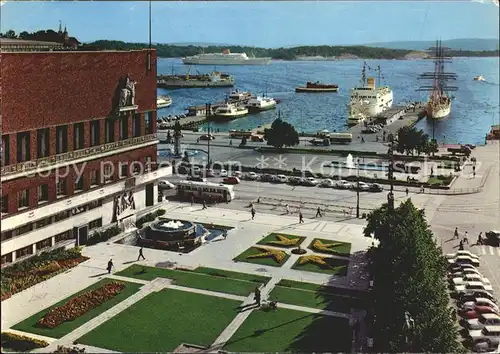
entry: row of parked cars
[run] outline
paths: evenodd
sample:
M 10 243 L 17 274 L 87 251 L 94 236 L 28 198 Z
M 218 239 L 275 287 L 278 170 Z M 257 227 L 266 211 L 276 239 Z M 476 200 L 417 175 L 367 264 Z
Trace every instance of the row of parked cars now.
M 316 186 L 326 188 L 349 189 L 357 190 L 359 184 L 359 190 L 363 191 L 380 192 L 384 189 L 382 186 L 375 183 L 371 184 L 363 182 L 352 182 L 344 180 L 321 179 L 317 179 L 313 177 L 300 177 L 281 175 L 262 174 L 260 175 L 254 172 L 249 172 L 243 176 L 243 179 L 274 183 L 286 183 L 297 186 Z
M 460 325 L 464 328 L 462 332 L 465 338 L 465 344 L 475 352 L 499 352 L 500 340 L 500 312 L 498 304 L 493 294 L 494 292 L 489 279 L 483 276 L 477 268 L 480 264 L 480 260 L 478 256 L 467 250 L 460 250 L 455 253 L 445 255 L 449 264 L 448 276 L 452 295 L 456 300 L 457 312 L 460 317 Z

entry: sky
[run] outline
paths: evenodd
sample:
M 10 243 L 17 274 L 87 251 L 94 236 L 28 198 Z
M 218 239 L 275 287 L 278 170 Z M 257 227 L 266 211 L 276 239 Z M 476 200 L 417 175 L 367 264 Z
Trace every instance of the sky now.
M 351 45 L 378 42 L 428 40 L 462 38 L 498 38 L 499 26 L 499 15 L 498 0 L 467 0 L 434 2 L 428 1 L 286 1 L 202 2 L 186 1 L 180 2 L 152 1 L 152 42 L 157 43 L 204 43 L 237 44 L 261 47 L 275 47 L 299 45 Z M 20 32 L 25 30 L 29 32 L 51 28 L 57 30 L 60 21 L 67 26 L 70 35 L 84 42 L 102 39 L 144 43 L 148 41 L 148 1 L 120 1 L 53 1 L 49 2 L 33 1 L 1 1 L 0 12 L 0 29 L 2 33 L 10 29 Z

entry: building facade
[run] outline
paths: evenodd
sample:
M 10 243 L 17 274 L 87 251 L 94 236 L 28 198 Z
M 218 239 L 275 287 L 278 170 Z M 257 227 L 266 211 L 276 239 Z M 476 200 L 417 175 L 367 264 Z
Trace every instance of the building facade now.
M 157 167 L 156 108 L 156 55 L 154 50 L 132 51 L 66 52 L 16 52 L 2 53 L 2 98 L 1 237 L 1 263 L 5 265 L 70 241 L 82 246 L 94 229 L 114 222 L 124 225 L 135 218 L 136 211 L 157 203 L 156 179 L 172 174 L 172 167 Z

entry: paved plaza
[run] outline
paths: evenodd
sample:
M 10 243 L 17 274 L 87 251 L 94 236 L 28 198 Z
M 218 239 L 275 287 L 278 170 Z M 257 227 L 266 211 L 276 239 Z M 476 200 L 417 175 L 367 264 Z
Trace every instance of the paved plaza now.
M 45 340 L 51 345 L 40 352 L 56 348 L 59 344 L 70 345 L 81 337 L 87 352 L 128 351 L 123 347 L 106 348 L 109 339 L 100 338 L 99 328 L 106 328 L 117 321 L 129 323 L 130 311 L 139 311 L 144 301 L 161 300 L 169 292 L 185 292 L 202 302 L 207 301 L 208 306 L 220 306 L 221 316 L 214 325 L 214 333 L 199 337 L 200 344 L 212 351 L 223 349 L 239 351 L 243 348 L 251 350 L 252 343 L 245 339 L 250 332 L 257 331 L 255 323 L 280 320 L 312 326 L 304 316 L 331 317 L 341 331 L 359 319 L 361 324 L 360 334 L 352 339 L 352 350 L 361 350 L 364 339 L 364 309 L 349 304 L 344 310 L 325 308 L 319 303 L 308 302 L 299 296 L 299 300 L 292 300 L 300 289 L 287 289 L 280 285 L 284 281 L 295 281 L 297 287 L 332 286 L 341 289 L 367 289 L 368 283 L 363 252 L 372 245 L 372 239 L 362 236 L 365 221 L 355 218 L 356 193 L 341 190 L 300 187 L 253 182 L 243 182 L 235 188 L 236 201 L 204 209 L 199 205 L 164 201 L 167 218 L 234 227 L 225 239 L 219 237 L 186 254 L 150 249 L 144 249 L 145 260 L 137 262 L 138 247 L 108 242 L 84 248 L 83 254 L 91 259 L 76 267 L 21 292 L 2 302 L 2 329 Z M 482 192 L 463 195 L 441 195 L 411 192 L 409 196 L 417 207 L 425 208 L 427 219 L 445 253 L 456 251 L 458 243 L 451 240 L 454 228 L 458 227 L 461 235 L 468 230 L 470 244 L 465 247 L 481 256 L 480 270 L 490 279 L 496 294 L 500 294 L 500 248 L 474 245 L 478 233 L 500 228 L 498 144 L 492 143 L 474 150 L 473 156 L 479 161 L 476 178 L 472 178 L 468 172 L 469 165 L 455 183 L 456 188 L 483 188 Z M 16 325 L 43 310 L 94 284 L 113 279 L 139 285 L 137 292 L 70 332 L 58 338 L 16 330 Z M 300 257 L 293 254 L 280 266 L 233 261 L 236 257 L 272 233 L 302 236 L 304 249 L 315 239 L 350 243 L 350 253 L 346 276 L 340 276 L 291 268 Z M 290 301 L 279 301 L 279 310 L 274 318 L 254 308 L 233 314 L 233 302 L 244 307 L 253 303 L 252 284 L 243 283 L 230 290 L 205 289 L 173 282 L 166 276 L 143 277 L 128 270 L 130 266 L 189 269 L 195 271 L 202 267 L 266 277 L 266 281 L 260 284 L 263 300 L 272 299 L 275 294 L 289 297 Z M 386 201 L 386 192 L 378 193 L 360 193 L 361 212 L 368 212 Z M 280 350 L 287 347 L 260 347 L 267 335 L 263 332 L 254 350 Z M 255 202 L 259 196 L 262 202 L 254 204 L 257 211 L 255 219 L 251 220 L 249 202 Z M 113 259 L 115 267 L 111 276 L 104 270 L 109 259 Z M 305 223 L 299 224 L 297 214 L 298 206 L 304 212 Z M 396 200 L 400 202 L 407 198 L 405 191 L 396 191 Z M 325 211 L 322 218 L 313 217 L 317 206 Z M 301 329 L 297 326 L 289 331 L 298 335 Z M 284 207 L 288 203 L 291 214 L 286 214 Z M 119 333 L 127 335 L 127 327 Z

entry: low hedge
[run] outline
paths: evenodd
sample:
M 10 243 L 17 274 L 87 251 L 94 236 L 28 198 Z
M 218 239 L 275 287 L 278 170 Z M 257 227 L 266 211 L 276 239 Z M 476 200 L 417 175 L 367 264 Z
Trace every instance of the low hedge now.
M 57 354 L 74 354 L 83 353 L 85 352 L 85 348 L 80 348 L 76 347 L 70 348 L 72 347 L 67 347 L 59 345 L 55 351 L 52 353 Z
M 136 221 L 136 227 L 139 229 L 141 229 L 144 224 L 150 222 L 154 221 L 157 217 L 164 215 L 167 212 L 163 209 L 159 209 L 155 211 L 147 214 L 142 217 Z
M 1 342 L 2 352 L 7 351 L 26 352 L 35 349 L 47 347 L 49 343 L 45 341 L 23 336 L 8 332 L 1 332 Z
M 87 241 L 87 246 L 98 244 L 96 243 L 104 242 L 117 235 L 121 233 L 121 229 L 116 225 L 113 226 L 108 228 L 104 230 L 98 231 L 95 232 L 91 234 Z

